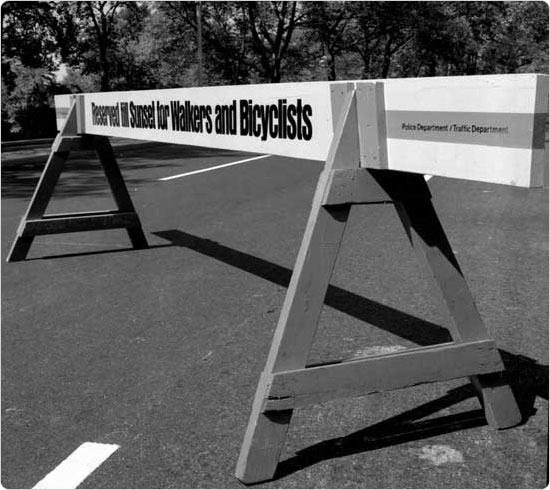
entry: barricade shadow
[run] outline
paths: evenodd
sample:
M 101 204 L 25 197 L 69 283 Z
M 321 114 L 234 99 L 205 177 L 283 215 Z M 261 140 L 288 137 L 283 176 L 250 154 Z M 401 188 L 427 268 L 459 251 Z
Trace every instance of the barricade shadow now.
M 444 396 L 372 426 L 344 437 L 324 441 L 299 451 L 295 456 L 280 463 L 274 479 L 280 478 L 303 468 L 324 460 L 400 444 L 406 442 L 487 425 L 482 409 L 434 418 L 426 421 L 417 420 L 476 395 L 469 384 L 451 390 Z M 422 346 L 432 345 L 450 341 L 450 336 L 446 328 L 332 285 L 328 289 L 325 299 L 325 304 L 351 316 Z M 288 287 L 292 273 L 290 269 L 223 245 L 215 241 L 195 236 L 179 230 L 165 230 L 152 233 L 178 246 L 190 249 L 250 273 L 284 287 Z M 527 356 L 499 349 L 507 371 L 507 375 L 521 412 L 523 425 L 536 411 L 534 406 L 537 396 L 548 401 L 548 367 Z
M 128 252 L 134 252 L 139 251 L 134 248 L 130 246 L 130 247 L 111 249 L 91 251 L 83 252 L 76 252 L 52 255 L 45 255 L 36 257 L 26 258 L 25 261 L 47 260 L 67 258 L 76 257 L 81 257 L 93 255 L 113 254 L 117 253 Z M 156 245 L 150 245 L 146 248 L 139 250 L 145 250 L 163 248 L 173 247 L 173 244 L 160 244 Z
M 281 462 L 278 466 L 273 479 L 276 480 L 323 461 L 371 451 L 459 431 L 475 428 L 487 425 L 483 410 L 479 409 L 423 420 L 419 420 L 445 408 L 449 407 L 474 396 L 469 384 L 451 390 L 444 396 L 373 425 L 342 437 L 338 437 L 320 442 L 298 451 L 292 457 Z

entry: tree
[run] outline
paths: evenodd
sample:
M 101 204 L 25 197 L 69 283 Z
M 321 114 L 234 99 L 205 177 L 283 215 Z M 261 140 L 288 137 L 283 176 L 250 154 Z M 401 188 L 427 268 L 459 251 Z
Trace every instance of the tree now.
M 83 75 L 98 74 L 100 82 L 99 87 L 100 91 L 110 91 L 113 87 L 113 80 L 117 80 L 118 72 L 118 65 L 121 57 L 119 40 L 122 34 L 129 35 L 128 31 L 121 31 L 119 25 L 125 17 L 126 11 L 140 10 L 138 4 L 134 2 L 106 1 L 89 1 L 85 2 L 60 2 L 55 4 L 56 12 L 56 39 L 61 60 Z
M 207 84 L 214 84 L 225 83 L 236 84 L 249 82 L 249 73 L 251 66 L 248 59 L 249 45 L 249 37 L 244 4 L 236 2 L 200 2 L 204 58 L 204 68 Z M 167 2 L 160 4 L 159 10 L 164 10 L 166 17 L 172 17 L 172 24 L 193 48 L 193 52 L 188 54 L 189 62 L 196 63 L 197 39 L 196 35 L 198 28 L 197 10 L 195 3 L 187 2 Z
M 280 82 L 283 71 L 284 61 L 292 51 L 291 41 L 296 30 L 300 26 L 303 16 L 298 11 L 298 2 L 201 2 L 202 16 L 202 34 L 204 42 L 207 79 L 212 83 L 248 83 L 256 77 L 255 81 L 272 82 Z M 188 2 L 167 2 L 160 7 L 178 20 L 181 34 L 191 39 L 192 43 L 196 45 L 197 18 L 195 4 Z
M 337 80 L 336 60 L 338 55 L 345 51 L 351 43 L 348 26 L 352 17 L 352 13 L 347 2 L 307 2 L 303 5 L 305 17 L 305 28 L 310 30 L 312 34 L 310 38 L 317 41 L 321 44 L 322 54 L 322 58 L 326 65 L 326 79 L 331 80 Z
M 5 139 L 17 137 L 24 138 L 47 136 L 55 132 L 55 115 L 52 120 L 51 101 L 55 88 L 53 72 L 56 45 L 52 29 L 54 23 L 53 8 L 50 4 L 38 2 L 5 2 L 2 6 L 2 58 L 1 62 L 2 78 L 2 134 Z
M 284 1 L 246 2 L 205 2 L 200 3 L 206 85 L 312 80 L 461 75 L 487 73 L 548 72 L 548 6 L 542 2 L 461 2 L 457 1 L 307 2 Z M 42 133 L 49 123 L 40 122 L 52 105 L 52 97 L 56 92 L 137 89 L 194 86 L 197 82 L 197 2 L 124 2 L 120 1 L 54 2 L 8 2 L 2 4 L 2 134 L 31 137 Z M 62 87 L 57 83 L 54 74 L 61 61 L 69 72 Z
M 51 72 L 46 68 L 39 67 L 35 68 L 27 67 L 17 58 L 10 58 L 4 60 L 13 76 L 14 86 L 10 90 L 2 80 L 2 126 L 4 139 L 10 132 L 12 137 L 22 139 L 49 137 L 55 135 L 55 113 L 52 102 L 55 85 Z
M 300 25 L 303 16 L 298 13 L 297 2 L 275 2 L 247 2 L 247 12 L 252 41 L 252 49 L 259 59 L 256 69 L 260 74 L 262 79 L 269 82 L 281 82 L 282 64 L 291 42 L 293 33 Z
M 110 87 L 111 73 L 110 51 L 114 43 L 113 35 L 116 21 L 115 15 L 123 3 L 116 1 L 115 2 L 105 1 L 93 2 L 87 1 L 81 7 L 81 12 L 86 15 L 91 22 L 93 28 L 94 38 L 99 57 L 99 68 L 101 76 L 101 91 L 109 91 Z
M 17 58 L 26 66 L 34 68 L 44 67 L 53 68 L 53 61 L 50 55 L 56 50 L 55 38 L 52 32 L 52 25 L 54 24 L 53 7 L 49 2 L 21 2 L 9 1 L 3 3 L 1 8 L 2 20 L 2 58 Z

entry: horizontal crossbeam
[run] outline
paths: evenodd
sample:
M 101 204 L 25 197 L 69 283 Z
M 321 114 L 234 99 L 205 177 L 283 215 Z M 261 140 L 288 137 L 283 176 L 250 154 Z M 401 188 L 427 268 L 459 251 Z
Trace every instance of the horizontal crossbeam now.
M 75 232 L 108 229 L 136 227 L 140 227 L 139 218 L 135 212 L 126 212 L 107 211 L 103 212 L 99 212 L 64 214 L 46 215 L 40 219 L 28 220 L 22 223 L 22 230 L 19 231 L 19 236 L 29 236 Z
M 333 104 L 334 94 L 350 87 L 357 94 L 353 110 L 357 113 L 352 138 L 358 141 L 357 168 L 383 169 L 527 187 L 543 186 L 543 170 L 549 159 L 544 137 L 548 112 L 548 76 L 536 74 L 503 74 L 438 78 L 433 77 L 342 82 L 311 82 L 225 87 L 202 87 L 59 95 L 54 98 L 60 130 L 72 100 L 76 97 L 74 134 L 110 136 L 283 156 L 299 159 L 326 161 L 331 158 L 330 149 L 340 115 L 339 104 Z M 221 124 L 220 114 L 234 114 L 227 123 Z M 187 119 L 198 111 L 190 127 Z M 343 144 L 343 154 L 349 152 Z
M 263 411 L 284 410 L 324 402 L 343 397 L 357 396 L 397 389 L 420 384 L 503 371 L 504 367 L 494 341 L 489 340 L 457 344 L 451 343 L 434 346 L 417 348 L 388 355 L 374 356 L 273 374 Z
M 332 205 L 351 204 L 374 203 L 391 202 L 391 199 L 383 189 L 379 186 L 366 169 L 349 169 L 341 170 L 332 170 L 322 201 L 322 205 L 327 206 Z

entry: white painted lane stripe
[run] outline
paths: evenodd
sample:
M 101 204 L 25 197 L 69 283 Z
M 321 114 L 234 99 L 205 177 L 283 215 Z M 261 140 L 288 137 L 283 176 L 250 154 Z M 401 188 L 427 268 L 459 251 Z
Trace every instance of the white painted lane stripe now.
M 85 442 L 57 467 L 33 487 L 35 489 L 74 489 L 119 448 L 119 446 L 114 444 L 105 444 Z
M 168 181 L 174 179 L 206 172 L 219 169 L 248 162 L 265 158 L 266 158 L 272 155 L 262 155 L 260 156 L 254 157 L 234 162 L 229 163 L 207 168 L 176 175 L 162 178 L 158 179 L 160 181 Z
M 202 173 L 227 167 L 244 163 L 256 160 L 266 158 L 272 155 L 260 155 L 262 156 L 253 157 L 251 158 L 229 163 L 189 172 L 166 177 L 158 179 L 160 181 L 167 181 L 183 177 Z M 432 175 L 424 175 L 425 180 L 428 181 L 434 176 Z

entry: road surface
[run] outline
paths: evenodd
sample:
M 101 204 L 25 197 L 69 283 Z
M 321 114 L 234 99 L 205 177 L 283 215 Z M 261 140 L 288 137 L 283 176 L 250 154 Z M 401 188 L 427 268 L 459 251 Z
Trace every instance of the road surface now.
M 167 145 L 118 150 L 119 161 L 150 244 L 147 250 L 133 251 L 123 229 L 37 237 L 26 262 L 2 264 L 2 484 L 8 488 L 32 488 L 85 443 L 111 444 L 116 449 L 80 484 L 80 488 L 244 488 L 233 474 L 257 383 L 264 364 L 303 233 L 321 164 L 274 156 L 169 180 L 159 179 L 247 159 L 258 155 Z M 295 412 L 275 479 L 259 488 L 543 488 L 546 484 L 548 395 L 548 189 L 531 190 L 434 177 L 429 183 L 434 203 L 486 323 L 499 345 L 525 419 L 522 425 L 502 432 L 489 428 L 466 379 L 315 405 Z M 386 352 L 446 341 L 445 319 L 414 256 L 392 205 L 354 206 L 310 358 L 312 362 Z M 96 161 L 77 155 L 61 179 L 48 212 L 82 211 L 111 208 L 112 200 Z M 42 167 L 37 163 L 2 166 L 2 258 L 4 262 Z

